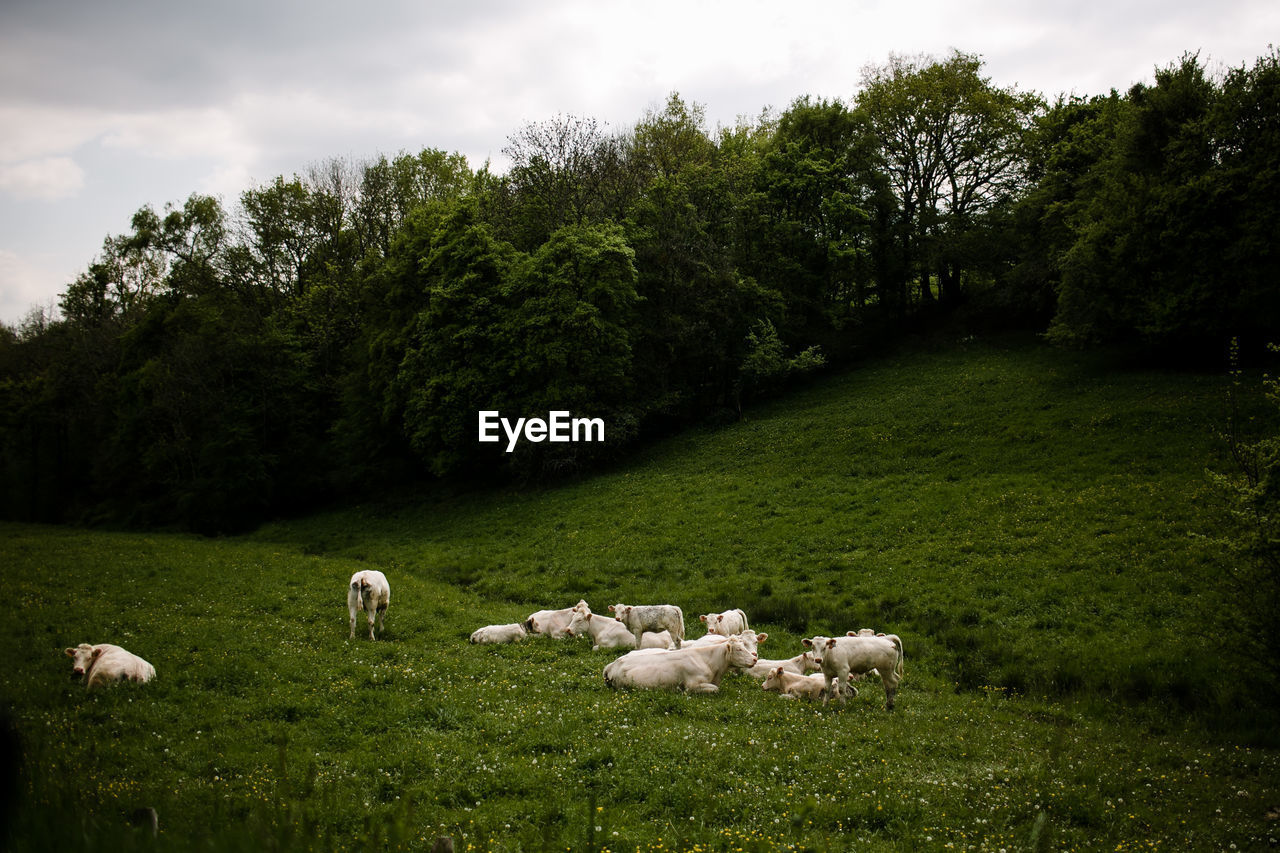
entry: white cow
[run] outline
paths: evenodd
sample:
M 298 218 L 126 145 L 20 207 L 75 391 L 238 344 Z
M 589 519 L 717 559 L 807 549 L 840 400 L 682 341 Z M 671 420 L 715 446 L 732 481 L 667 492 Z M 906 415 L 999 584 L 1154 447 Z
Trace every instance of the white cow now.
M 728 636 L 716 634 L 708 634 L 686 642 L 685 646 L 697 646 L 723 644 L 733 637 L 740 639 L 751 652 L 758 654 L 758 646 L 769 638 L 767 633 L 758 633 L 750 629 L 746 629 L 740 633 Z M 748 672 L 748 669 L 734 667 L 739 671 Z
M 675 605 L 643 605 L 635 606 L 619 603 L 608 607 L 618 621 L 624 624 L 632 631 L 637 647 L 641 646 L 642 634 L 646 631 L 659 632 L 663 630 L 669 631 L 676 650 L 680 649 L 684 636 L 684 619 L 682 609 Z
M 708 633 L 726 636 L 743 632 L 749 628 L 746 614 L 739 608 L 718 613 L 699 615 L 699 620 L 706 624 Z
M 77 647 L 65 649 L 65 654 L 73 659 L 73 674 L 86 676 L 86 689 L 124 679 L 144 683 L 155 677 L 155 669 L 150 663 L 114 644 L 93 644 L 81 643 Z
M 847 632 L 846 636 L 853 637 L 865 637 L 872 636 L 887 637 L 901 645 L 901 642 L 897 635 L 888 635 L 882 632 L 878 632 L 873 629 L 867 628 L 862 628 L 855 632 L 851 631 Z M 857 681 L 869 676 L 879 676 L 879 671 L 873 668 L 866 673 L 851 675 L 852 681 Z
M 378 631 L 383 631 L 385 614 L 390 602 L 390 590 L 385 574 L 376 570 L 364 570 L 355 573 L 351 578 L 347 595 L 350 624 L 349 638 L 354 638 L 358 612 L 363 611 L 367 618 L 370 640 L 375 639 L 375 617 Z
M 790 659 L 780 660 L 759 659 L 755 665 L 747 673 L 755 678 L 764 679 L 774 670 L 780 667 L 786 671 L 801 675 L 822 669 L 815 661 L 811 651 L 806 651 Z
M 567 629 L 568 635 L 572 637 L 587 636 L 593 641 L 593 651 L 605 648 L 619 648 L 632 649 L 636 648 L 634 635 L 627 627 L 615 619 L 594 614 L 588 609 L 576 611 Z M 642 635 L 641 649 L 667 649 L 673 647 L 670 632 L 665 630 L 660 632 L 646 632 Z
M 581 599 L 575 606 L 556 610 L 540 610 L 530 614 L 523 624 L 528 633 L 542 635 L 557 639 L 562 639 L 568 636 L 567 631 L 568 626 L 575 612 L 581 610 L 589 610 L 588 603 Z
M 762 686 L 764 690 L 778 692 L 782 698 L 801 698 L 818 699 L 826 689 L 826 679 L 822 674 L 816 673 L 811 675 L 793 672 L 779 665 L 769 672 Z
M 837 684 L 848 685 L 854 696 L 858 694 L 851 684 L 851 675 L 859 675 L 878 670 L 886 692 L 886 708 L 892 710 L 898 685 L 903 675 L 903 651 L 900 639 L 895 635 L 881 636 L 850 636 L 831 638 L 819 636 L 802 640 L 803 644 L 812 650 L 816 661 L 820 664 L 826 681 L 824 704 L 836 694 Z M 842 690 L 840 697 L 842 705 L 846 700 Z
M 657 689 L 675 689 L 693 693 L 718 693 L 720 681 L 732 667 L 746 668 L 752 666 L 758 657 L 739 637 L 731 637 L 724 643 L 706 644 L 670 650 L 637 650 L 622 656 L 609 664 L 604 671 L 605 683 L 612 688 L 628 687 Z
M 474 631 L 470 636 L 470 642 L 476 644 L 496 644 L 517 642 L 525 639 L 527 635 L 526 629 L 522 623 L 512 623 L 508 624 L 485 626 Z

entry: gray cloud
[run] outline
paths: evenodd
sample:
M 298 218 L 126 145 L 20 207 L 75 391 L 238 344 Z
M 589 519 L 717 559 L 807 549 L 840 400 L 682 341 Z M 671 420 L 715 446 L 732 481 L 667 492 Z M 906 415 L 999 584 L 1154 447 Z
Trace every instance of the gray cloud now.
M 240 0 L 203 5 L 154 0 L 5 0 L 0 7 L 0 248 L 0 305 L 14 293 L 30 294 L 40 274 L 51 297 L 91 260 L 105 235 L 123 230 L 136 206 L 180 201 L 194 191 L 220 193 L 230 204 L 250 183 L 297 171 L 327 157 L 362 157 L 432 146 L 466 154 L 475 166 L 499 152 L 520 125 L 562 113 L 592 116 L 616 128 L 632 124 L 674 90 L 706 106 L 711 126 L 787 105 L 799 95 L 851 98 L 866 63 L 883 63 L 892 52 L 945 54 L 951 47 L 981 54 L 994 81 L 1050 94 L 1123 89 L 1189 50 L 1230 65 L 1253 61 L 1280 26 L 1280 5 L 1271 0 L 1230 0 L 1214 5 L 1186 0 L 1090 0 L 1047 6 L 1012 0 L 796 0 L 784 6 L 762 0 L 491 1 L 464 3 L 380 0 L 356 6 L 327 0 Z

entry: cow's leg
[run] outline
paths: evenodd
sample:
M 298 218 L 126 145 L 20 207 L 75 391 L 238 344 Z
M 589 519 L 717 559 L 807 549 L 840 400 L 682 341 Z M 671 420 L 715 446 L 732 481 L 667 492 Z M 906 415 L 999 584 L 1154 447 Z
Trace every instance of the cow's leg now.
M 354 639 L 357 619 L 357 609 L 354 604 L 349 604 L 349 622 L 350 628 L 349 635 L 349 639 Z
M 706 694 L 719 693 L 719 686 L 710 682 L 702 682 L 686 688 L 686 693 Z
M 374 612 L 365 610 L 370 640 L 374 640 L 375 638 L 374 630 L 375 626 L 375 619 L 376 617 Z
M 893 672 L 888 674 L 882 674 L 882 683 L 884 684 L 886 695 L 886 710 L 893 710 L 896 693 L 898 687 L 899 681 L 898 677 Z
M 377 609 L 377 628 L 379 633 L 384 633 L 384 627 L 385 613 L 387 609 L 387 605 L 380 605 Z

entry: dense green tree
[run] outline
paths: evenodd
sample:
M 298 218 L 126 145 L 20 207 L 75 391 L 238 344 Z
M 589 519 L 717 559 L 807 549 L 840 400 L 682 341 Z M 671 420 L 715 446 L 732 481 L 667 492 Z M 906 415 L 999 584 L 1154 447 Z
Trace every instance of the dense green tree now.
M 1048 190 L 1062 198 L 1067 232 L 1058 262 L 1058 302 L 1050 336 L 1066 343 L 1132 340 L 1163 350 L 1223 352 L 1227 338 L 1237 335 L 1256 338 L 1265 332 L 1262 324 L 1280 308 L 1280 289 L 1276 284 L 1276 251 L 1268 231 L 1277 214 L 1277 139 L 1277 79 L 1274 54 L 1251 69 L 1233 71 L 1222 85 L 1209 78 L 1195 55 L 1156 72 L 1154 85 L 1136 84 L 1120 104 L 1110 104 L 1092 124 L 1110 143 L 1077 186 Z
M 532 251 L 549 239 L 550 235 L 563 226 L 620 221 L 639 187 L 634 158 L 628 156 L 629 143 L 622 137 L 608 133 L 596 119 L 560 115 L 544 122 L 529 122 L 511 136 L 502 153 L 512 162 L 505 179 L 494 186 L 489 217 L 502 237 L 523 251 Z
M 353 214 L 355 228 L 363 250 L 385 256 L 390 253 L 393 236 L 412 211 L 434 202 L 459 199 L 470 190 L 475 178 L 464 156 L 428 148 L 416 154 L 401 153 L 390 159 L 384 155 L 364 165 L 361 172 L 359 193 Z
M 886 66 L 867 68 L 856 105 L 878 145 L 883 170 L 898 201 L 903 226 L 900 247 L 905 268 L 912 271 L 918 300 L 932 301 L 935 275 L 941 299 L 952 302 L 960 298 L 963 279 L 964 243 L 978 217 L 1010 200 L 1022 185 L 1023 141 L 1032 119 L 1042 105 L 1037 96 L 997 87 L 981 75 L 981 58 L 956 51 L 947 60 L 892 58 Z
M 866 272 L 869 216 L 864 207 L 869 191 L 864 181 L 867 162 L 857 119 L 842 103 L 800 98 L 780 117 L 763 155 L 754 193 L 746 199 L 745 208 L 756 216 L 755 237 L 760 244 L 750 271 L 761 283 L 785 296 L 788 312 L 783 326 L 793 339 L 822 339 L 827 329 L 842 327 L 867 304 L 870 294 Z

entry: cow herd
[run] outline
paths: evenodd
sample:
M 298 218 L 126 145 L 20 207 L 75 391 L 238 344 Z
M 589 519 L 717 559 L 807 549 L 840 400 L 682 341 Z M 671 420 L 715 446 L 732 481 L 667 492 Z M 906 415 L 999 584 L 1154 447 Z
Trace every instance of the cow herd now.
M 715 693 L 728 672 L 741 672 L 762 681 L 764 689 L 788 698 L 821 698 L 824 704 L 837 696 L 842 704 L 858 692 L 852 684 L 869 674 L 880 676 L 886 695 L 886 707 L 891 710 L 903 671 L 903 651 L 900 637 L 864 629 L 839 637 L 816 636 L 802 640 L 804 649 L 791 659 L 761 660 L 757 649 L 769 636 L 752 630 L 741 608 L 699 616 L 708 631 L 704 636 L 686 641 L 683 610 L 675 605 L 632 605 L 620 603 L 608 606 L 609 615 L 593 613 L 584 599 L 572 607 L 536 611 L 522 622 L 484 626 L 471 634 L 470 642 L 480 644 L 520 642 L 531 635 L 559 639 L 583 637 L 591 639 L 593 649 L 627 649 L 604 669 L 604 683 L 613 688 L 672 689 L 693 693 Z M 85 677 L 87 689 L 122 680 L 147 682 L 156 676 L 152 664 L 114 644 L 81 644 L 64 652 L 74 660 L 73 675 Z M 359 612 L 365 613 L 370 641 L 381 631 L 390 601 L 389 583 L 381 571 L 366 570 L 355 573 L 347 586 L 349 637 L 354 640 Z
M 790 659 L 766 660 L 759 657 L 758 648 L 769 636 L 752 630 L 742 609 L 702 615 L 698 619 L 708 627 L 705 636 L 685 640 L 683 611 L 677 605 L 609 605 L 609 615 L 593 613 L 585 599 L 570 608 L 535 611 L 524 622 L 484 626 L 471 634 L 470 641 L 478 644 L 519 642 L 532 635 L 556 639 L 588 637 L 594 649 L 624 649 L 629 650 L 603 669 L 606 685 L 616 688 L 676 689 L 691 693 L 715 693 L 728 672 L 741 672 L 763 681 L 763 688 L 787 698 L 821 698 L 824 704 L 837 696 L 842 704 L 858 692 L 852 684 L 868 675 L 879 675 L 886 691 L 886 708 L 892 709 L 903 670 L 903 652 L 900 637 L 864 629 L 839 637 L 814 636 L 803 640 L 804 650 Z

